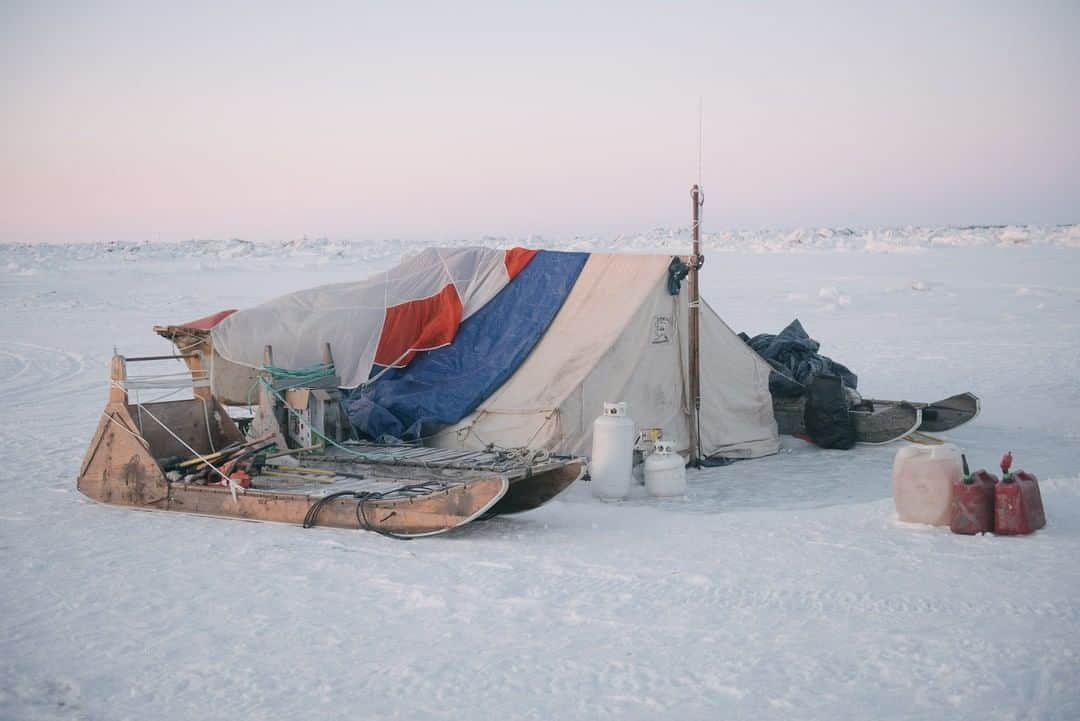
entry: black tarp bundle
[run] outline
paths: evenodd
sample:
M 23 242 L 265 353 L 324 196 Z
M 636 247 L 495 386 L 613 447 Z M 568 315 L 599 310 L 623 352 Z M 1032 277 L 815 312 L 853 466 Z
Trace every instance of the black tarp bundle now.
M 795 319 L 777 335 L 759 334 L 751 338 L 744 333 L 738 334 L 745 342 L 768 362 L 773 369 L 769 379 L 769 389 L 772 395 L 786 397 L 801 396 L 814 378 L 826 375 L 839 377 L 844 385 L 854 390 L 857 386 L 857 376 L 846 367 L 819 353 L 820 344 L 808 335 L 799 320 Z
M 808 335 L 799 320 L 795 319 L 777 335 L 760 334 L 751 338 L 744 333 L 738 335 L 771 365 L 769 387 L 771 395 L 780 397 L 806 396 L 803 419 L 807 435 L 818 445 L 825 448 L 848 449 L 856 444 L 855 418 L 850 413 L 848 395 L 844 388 L 857 389 L 857 376 L 846 367 L 819 353 L 820 344 Z
M 857 443 L 855 420 L 850 412 L 847 397 L 841 378 L 833 375 L 819 375 L 814 377 L 807 386 L 803 417 L 806 433 L 815 444 L 823 448 L 840 449 L 850 449 Z

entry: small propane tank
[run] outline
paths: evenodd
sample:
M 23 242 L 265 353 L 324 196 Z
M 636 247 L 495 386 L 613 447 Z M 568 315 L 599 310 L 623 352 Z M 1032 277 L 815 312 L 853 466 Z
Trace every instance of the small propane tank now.
M 952 514 L 953 491 L 956 484 L 962 482 L 962 462 L 959 447 L 946 443 L 937 446 L 909 445 L 899 449 L 896 454 L 893 467 L 893 486 L 895 507 L 900 521 L 949 527 Z
M 614 500 L 625 498 L 629 493 L 632 480 L 633 451 L 635 440 L 635 423 L 628 415 L 627 403 L 623 402 L 616 403 L 604 402 L 602 415 L 595 419 L 593 426 L 592 452 L 589 470 L 593 495 L 601 499 Z
M 646 458 L 644 465 L 645 486 L 650 495 L 659 497 L 680 496 L 685 495 L 686 489 L 686 482 L 685 463 L 681 455 L 675 452 L 673 443 L 669 441 L 657 441 L 654 445 L 654 452 Z

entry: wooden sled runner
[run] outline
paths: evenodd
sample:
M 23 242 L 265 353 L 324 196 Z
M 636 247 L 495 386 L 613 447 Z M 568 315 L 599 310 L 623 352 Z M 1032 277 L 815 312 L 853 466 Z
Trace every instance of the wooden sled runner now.
M 863 399 L 863 403 L 873 406 L 891 406 L 908 404 L 921 410 L 921 422 L 917 430 L 921 432 L 942 432 L 950 430 L 970 421 L 977 417 L 981 409 L 980 399 L 972 392 L 964 392 L 930 403 L 869 399 Z
M 277 463 L 263 465 L 244 488 L 212 471 L 202 483 L 171 479 L 164 469 L 178 458 L 195 457 L 187 464 L 213 465 L 216 451 L 256 446 L 244 437 L 223 407 L 196 378 L 196 398 L 131 405 L 125 388 L 126 364 L 120 355 L 113 358 L 109 399 L 81 467 L 76 487 L 85 495 L 104 503 L 257 520 L 371 530 L 401 538 L 440 534 L 481 517 L 525 511 L 544 504 L 582 476 L 585 467 L 581 459 L 518 456 L 494 451 L 466 451 L 347 442 L 331 448 L 282 449 Z M 286 466 L 286 455 L 296 459 Z
M 857 442 L 872 445 L 888 443 L 915 433 L 940 432 L 950 430 L 975 418 L 980 410 L 980 402 L 977 396 L 969 392 L 959 394 L 931 403 L 873 399 L 863 399 L 849 409 L 855 421 Z M 787 398 L 776 396 L 773 400 L 774 413 L 780 434 L 793 435 L 803 435 L 807 432 L 804 423 L 805 396 Z

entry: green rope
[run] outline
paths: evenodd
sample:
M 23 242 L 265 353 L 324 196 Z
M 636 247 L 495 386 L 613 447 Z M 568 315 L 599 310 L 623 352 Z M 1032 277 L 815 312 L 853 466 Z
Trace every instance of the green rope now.
M 272 384 L 276 382 L 281 386 L 280 390 L 288 390 L 294 388 L 307 386 L 314 382 L 334 375 L 336 371 L 334 364 L 317 363 L 297 369 L 288 369 L 264 364 L 259 367 L 259 372 L 247 392 L 247 405 L 251 406 L 254 392 L 261 383 L 273 392 Z M 263 374 L 270 375 L 271 383 L 267 383 Z M 283 386 L 280 381 L 287 381 Z
M 261 376 L 256 376 L 256 384 L 260 384 L 281 403 L 288 413 L 298 418 L 301 418 L 300 414 L 290 407 L 281 392 L 273 387 L 273 384 Z M 326 444 L 328 443 L 349 454 L 363 458 L 375 460 L 368 454 L 348 448 L 322 433 L 316 428 L 312 427 L 311 432 L 322 440 Z M 270 367 L 264 366 L 262 367 L 273 373 Z M 321 366 L 324 368 L 328 367 L 332 369 L 334 366 Z M 300 371 L 286 371 L 290 373 L 295 373 Z M 314 368 L 314 366 L 309 366 L 309 368 Z
M 264 364 L 260 367 L 260 371 L 268 373 L 274 381 L 287 381 L 290 386 L 299 386 L 317 381 L 335 374 L 335 366 L 331 364 L 318 363 L 297 369 L 287 369 Z

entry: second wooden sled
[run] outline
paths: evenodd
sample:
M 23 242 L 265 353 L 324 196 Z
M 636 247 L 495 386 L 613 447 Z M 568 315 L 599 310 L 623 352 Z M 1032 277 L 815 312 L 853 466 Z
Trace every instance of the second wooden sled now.
M 862 403 L 849 410 L 854 421 L 857 442 L 861 444 L 876 445 L 888 443 L 902 438 L 918 429 L 922 422 L 922 409 L 912 404 L 900 401 L 886 404 L 880 402 L 872 403 Z M 802 436 L 806 434 L 804 419 L 806 396 L 788 397 L 773 396 L 774 416 L 777 422 L 779 434 Z

